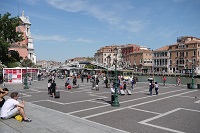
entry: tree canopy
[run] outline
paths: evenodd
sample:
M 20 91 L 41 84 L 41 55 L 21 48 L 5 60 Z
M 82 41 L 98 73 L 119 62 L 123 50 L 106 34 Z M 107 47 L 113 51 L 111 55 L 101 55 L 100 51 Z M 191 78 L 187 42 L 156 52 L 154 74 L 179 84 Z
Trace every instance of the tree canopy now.
M 9 51 L 9 48 L 12 43 L 23 41 L 23 33 L 19 31 L 16 31 L 16 27 L 18 27 L 19 26 L 21 21 L 19 17 L 11 17 L 11 14 L 9 13 L 7 13 L 2 16 L 0 13 L 0 61 L 5 65 L 8 67 L 12 64 L 16 62 L 20 62 L 21 59 L 18 52 L 17 51 L 13 52 L 14 51 Z

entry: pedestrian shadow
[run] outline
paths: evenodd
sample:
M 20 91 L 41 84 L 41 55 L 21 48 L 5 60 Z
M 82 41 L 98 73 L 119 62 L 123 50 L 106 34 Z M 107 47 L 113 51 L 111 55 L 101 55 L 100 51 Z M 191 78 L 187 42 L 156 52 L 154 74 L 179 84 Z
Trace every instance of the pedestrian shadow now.
M 95 99 L 98 101 L 104 102 L 110 104 L 113 102 L 107 100 L 101 99 Z
M 145 95 L 149 95 L 150 96 L 151 94 L 150 93 L 144 93 Z M 152 94 L 153 95 L 153 94 Z

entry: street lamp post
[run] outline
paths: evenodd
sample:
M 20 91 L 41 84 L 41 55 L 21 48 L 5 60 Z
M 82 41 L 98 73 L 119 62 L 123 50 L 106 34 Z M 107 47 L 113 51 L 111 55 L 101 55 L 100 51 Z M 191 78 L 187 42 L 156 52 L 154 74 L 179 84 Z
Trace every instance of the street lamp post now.
M 194 65 L 192 63 L 192 80 L 191 85 L 191 89 L 194 89 Z
M 115 93 L 113 95 L 113 100 L 111 104 L 111 106 L 115 107 L 119 107 L 120 105 L 118 99 L 118 83 L 117 70 L 117 50 L 119 49 L 115 48 L 115 51 L 114 49 L 116 56 L 116 58 L 114 64 L 115 62 L 115 79 L 114 83 L 115 87 L 114 85 L 115 89 Z
M 27 74 L 27 62 L 25 62 L 26 64 L 26 75 L 24 81 L 24 89 L 29 89 L 28 85 L 28 81 L 27 77 L 28 79 Z
M 107 58 L 107 74 L 106 72 L 107 75 L 106 76 L 108 77 L 108 67 L 110 60 L 110 59 L 111 58 L 109 54 L 106 58 Z

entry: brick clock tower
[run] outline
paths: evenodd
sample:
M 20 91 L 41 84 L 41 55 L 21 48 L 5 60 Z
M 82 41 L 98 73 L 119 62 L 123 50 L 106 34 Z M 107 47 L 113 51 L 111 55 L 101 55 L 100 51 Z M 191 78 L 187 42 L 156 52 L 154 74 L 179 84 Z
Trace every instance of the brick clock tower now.
M 33 38 L 32 38 L 30 30 L 31 24 L 29 20 L 29 17 L 25 17 L 24 12 L 25 11 L 23 11 L 21 16 L 19 17 L 21 21 L 20 25 L 17 27 L 16 28 L 17 31 L 19 31 L 23 32 L 23 36 L 24 40 L 23 41 L 12 44 L 9 50 L 14 50 L 19 52 L 20 56 L 22 56 L 24 60 L 26 56 L 27 57 L 31 60 L 32 60 L 32 62 L 36 64 L 36 55 L 34 51 Z

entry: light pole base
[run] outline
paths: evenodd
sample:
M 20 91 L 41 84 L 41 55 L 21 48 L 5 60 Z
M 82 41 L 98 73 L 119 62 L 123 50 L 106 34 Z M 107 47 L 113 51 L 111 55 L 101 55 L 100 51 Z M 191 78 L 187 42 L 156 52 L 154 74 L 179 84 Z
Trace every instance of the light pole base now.
M 28 89 L 30 88 L 26 85 L 25 84 L 24 89 Z
M 114 98 L 111 104 L 111 106 L 115 107 L 119 107 L 120 105 L 118 99 L 118 94 L 114 94 L 113 98 Z
M 119 102 L 117 102 L 113 101 L 111 105 L 113 107 L 120 107 L 120 106 Z

